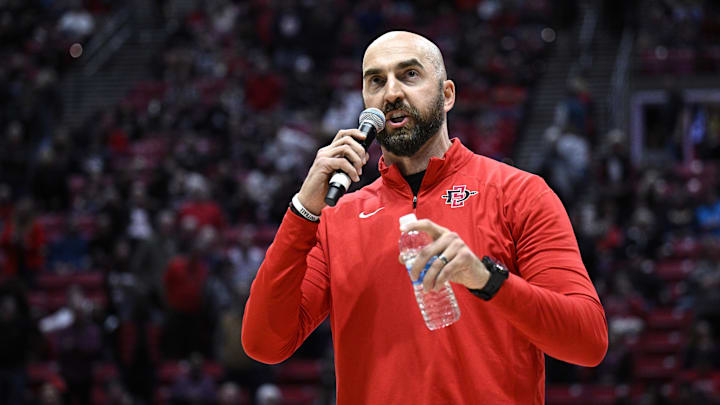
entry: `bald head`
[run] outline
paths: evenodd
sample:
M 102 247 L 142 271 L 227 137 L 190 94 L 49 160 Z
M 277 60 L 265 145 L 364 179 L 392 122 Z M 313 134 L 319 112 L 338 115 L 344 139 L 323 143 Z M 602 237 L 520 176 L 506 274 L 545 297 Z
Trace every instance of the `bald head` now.
M 447 76 L 443 58 L 440 49 L 433 42 L 422 36 L 414 33 L 403 31 L 391 31 L 380 36 L 371 43 L 366 50 L 363 59 L 363 71 L 365 71 L 368 61 L 395 52 L 399 50 L 415 52 L 419 56 L 420 60 L 429 63 L 433 68 L 438 79 L 442 81 L 447 80 Z

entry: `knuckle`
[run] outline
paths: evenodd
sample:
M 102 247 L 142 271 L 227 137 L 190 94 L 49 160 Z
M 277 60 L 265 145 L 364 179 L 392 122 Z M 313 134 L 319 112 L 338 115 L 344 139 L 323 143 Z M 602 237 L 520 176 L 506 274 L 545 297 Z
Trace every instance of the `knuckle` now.
M 461 249 L 458 254 L 459 258 L 463 261 L 467 261 L 470 259 L 471 259 L 472 254 L 470 253 L 468 249 Z
M 464 242 L 461 239 L 457 238 L 451 242 L 451 247 L 458 250 L 462 250 L 465 246 Z

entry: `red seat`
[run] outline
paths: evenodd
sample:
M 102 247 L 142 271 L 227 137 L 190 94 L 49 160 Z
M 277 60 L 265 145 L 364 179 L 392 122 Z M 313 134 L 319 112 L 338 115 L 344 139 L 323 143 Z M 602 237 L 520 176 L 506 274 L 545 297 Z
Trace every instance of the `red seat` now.
M 28 301 L 31 307 L 39 310 L 44 313 L 54 312 L 63 307 L 67 302 L 67 293 L 66 289 L 56 289 L 54 290 L 29 292 Z M 104 290 L 93 290 L 95 291 L 86 292 L 86 297 L 98 307 L 103 308 L 107 305 L 107 296 Z
M 185 363 L 176 361 L 165 361 L 160 367 L 158 373 L 158 377 L 160 382 L 164 384 L 170 384 L 176 380 L 180 375 L 186 371 L 186 367 Z
M 671 355 L 666 356 L 650 355 L 641 355 L 636 358 L 635 362 L 634 373 L 636 378 L 658 380 L 658 379 L 669 380 L 673 378 L 679 368 L 679 362 L 677 356 Z
M 673 240 L 671 247 L 672 256 L 679 259 L 693 258 L 697 257 L 701 250 L 701 246 L 696 239 L 692 238 L 685 238 L 681 239 Z
M 66 296 L 64 292 L 57 293 L 57 292 L 34 291 L 29 293 L 28 300 L 30 307 L 39 310 L 44 314 L 56 311 L 62 307 L 66 302 Z
M 617 399 L 617 387 L 610 385 L 598 385 L 589 386 L 589 391 L 588 396 L 592 405 L 613 405 Z
M 218 381 L 222 378 L 224 374 L 224 370 L 221 364 L 209 360 L 204 363 L 204 371 L 212 378 L 216 381 Z
M 287 385 L 279 387 L 283 397 L 283 404 L 288 405 L 310 405 L 315 403 L 318 399 L 320 395 L 319 391 L 315 386 L 303 385 L 298 386 L 292 385 Z
M 279 382 L 284 383 L 296 383 L 300 382 L 309 383 L 319 383 L 322 375 L 322 362 L 318 360 L 292 360 L 281 364 L 275 372 Z
M 685 344 L 685 340 L 682 333 L 678 331 L 663 331 L 661 332 L 650 332 L 646 333 L 640 338 L 640 342 L 637 347 L 637 350 L 647 353 L 670 354 L 675 354 L 681 351 Z
M 668 260 L 664 261 L 658 262 L 655 268 L 655 273 L 662 279 L 666 281 L 679 281 L 687 279 L 687 278 L 694 269 L 694 262 L 691 260 Z
M 113 363 L 99 363 L 94 365 L 93 370 L 93 379 L 96 383 L 100 384 L 104 384 L 113 379 L 118 378 L 119 372 L 117 366 Z
M 108 401 L 108 396 L 104 386 L 101 384 L 96 384 L 92 387 L 91 396 L 91 403 L 94 405 L 105 405 Z
M 53 242 L 59 240 L 65 232 L 65 218 L 61 215 L 48 214 L 44 215 L 37 216 L 37 222 L 44 230 L 46 239 L 50 242 Z
M 77 285 L 83 288 L 86 292 L 90 292 L 103 289 L 103 272 L 97 272 L 62 274 L 42 274 L 38 275 L 36 280 L 38 288 L 45 291 L 50 292 L 59 290 L 64 292 L 66 290 L 72 285 Z
M 42 383 L 50 380 L 58 375 L 59 369 L 57 363 L 53 362 L 43 362 L 41 363 L 29 363 L 26 367 L 27 375 L 31 383 Z
M 553 385 L 548 388 L 546 402 L 553 405 L 583 405 L 587 404 L 588 393 L 582 385 L 576 384 L 571 385 Z
M 652 330 L 681 330 L 688 326 L 692 318 L 692 314 L 688 311 L 681 311 L 670 308 L 660 308 L 652 311 L 648 316 L 647 323 L 648 328 Z
M 85 214 L 87 215 L 78 215 L 75 219 L 80 232 L 83 236 L 89 239 L 93 237 L 97 229 L 97 215 Z

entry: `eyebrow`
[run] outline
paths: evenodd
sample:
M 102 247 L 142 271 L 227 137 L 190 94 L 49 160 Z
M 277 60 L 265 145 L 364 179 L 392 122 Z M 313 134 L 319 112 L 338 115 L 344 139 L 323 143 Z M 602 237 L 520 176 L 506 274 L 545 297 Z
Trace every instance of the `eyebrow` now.
M 417 58 L 411 58 L 413 59 L 406 60 L 398 63 L 396 68 L 400 69 L 404 69 L 410 67 L 418 67 L 424 70 L 424 67 Z M 381 69 L 376 68 L 372 68 L 365 71 L 362 78 L 382 73 Z

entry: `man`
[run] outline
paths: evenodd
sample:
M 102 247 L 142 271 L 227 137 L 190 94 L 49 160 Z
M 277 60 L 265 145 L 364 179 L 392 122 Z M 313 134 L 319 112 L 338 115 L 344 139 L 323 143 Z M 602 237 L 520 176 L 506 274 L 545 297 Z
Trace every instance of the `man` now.
M 450 140 L 445 117 L 455 101 L 455 85 L 446 75 L 440 50 L 425 38 L 408 32 L 390 32 L 379 37 L 367 48 L 363 61 L 363 97 L 366 106 L 380 108 L 386 115 L 386 127 L 377 137 L 384 153 L 379 165 L 381 178 L 357 192 L 344 196 L 335 207 L 323 209 L 329 176 L 339 168 L 357 182 L 368 157 L 357 141 L 364 138 L 358 130 L 340 130 L 330 145 L 320 149 L 298 195 L 284 219 L 253 284 L 245 312 L 242 338 L 247 354 L 260 361 L 277 364 L 290 356 L 317 325 L 329 315 L 335 351 L 338 404 L 544 404 L 544 354 L 590 367 L 601 362 L 607 348 L 607 329 L 603 309 L 582 263 L 567 215 L 557 197 L 540 178 L 472 153 L 456 139 Z M 429 290 L 451 281 L 462 313 L 455 324 L 433 332 L 425 328 L 404 266 L 398 263 L 398 218 L 412 211 L 421 219 L 408 228 L 428 232 L 435 241 L 419 254 L 410 275 L 414 280 L 432 256 L 438 256 L 424 276 L 423 287 Z M 495 262 L 479 259 L 485 256 L 495 258 Z

